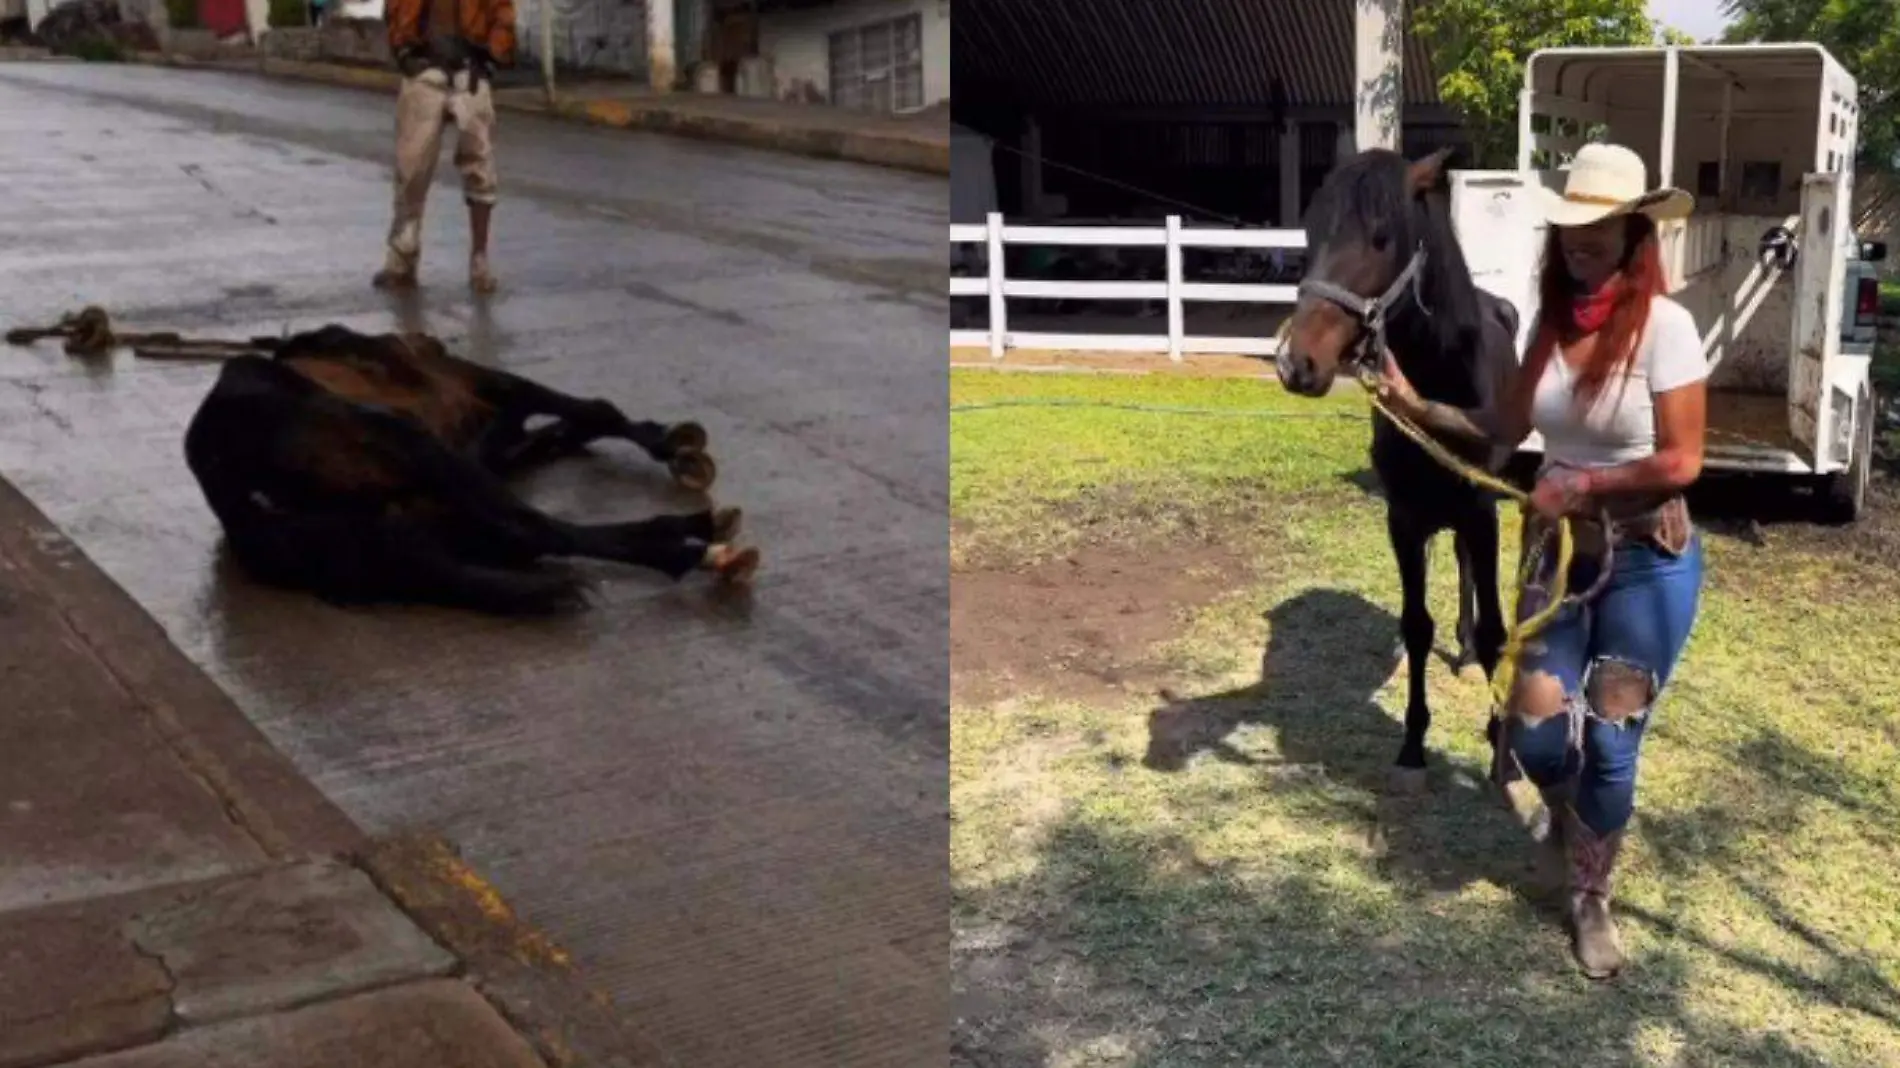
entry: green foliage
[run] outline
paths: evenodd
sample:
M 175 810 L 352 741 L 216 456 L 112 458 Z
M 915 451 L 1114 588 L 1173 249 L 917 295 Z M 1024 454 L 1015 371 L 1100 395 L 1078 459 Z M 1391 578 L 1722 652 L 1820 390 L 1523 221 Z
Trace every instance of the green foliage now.
M 1437 73 L 1440 98 L 1463 119 L 1475 156 L 1467 165 L 1478 168 L 1512 167 L 1515 163 L 1517 116 L 1525 60 L 1532 52 L 1545 47 L 1650 45 L 1657 41 L 1657 29 L 1647 15 L 1645 0 L 1419 0 L 1411 26 L 1427 46 Z
M 296 28 L 310 25 L 311 14 L 307 0 L 270 0 L 268 10 L 268 22 L 272 28 Z
M 85 62 L 124 62 L 128 59 L 125 47 L 117 41 L 103 37 L 87 37 L 74 43 L 68 53 Z
M 1891 173 L 1900 168 L 1900 11 L 1893 0 L 1725 0 L 1722 10 L 1734 20 L 1724 39 L 1731 42 L 1768 41 L 1811 41 L 1821 44 L 1846 66 L 1859 82 L 1861 108 L 1858 166 L 1864 171 Z
M 170 28 L 187 30 L 200 28 L 201 24 L 196 0 L 165 0 L 165 7 Z

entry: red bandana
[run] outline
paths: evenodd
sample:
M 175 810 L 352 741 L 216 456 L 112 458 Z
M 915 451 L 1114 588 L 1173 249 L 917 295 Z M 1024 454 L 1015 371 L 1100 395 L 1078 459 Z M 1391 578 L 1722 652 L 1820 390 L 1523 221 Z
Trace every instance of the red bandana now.
M 1573 298 L 1571 306 L 1571 325 L 1576 335 L 1583 336 L 1595 333 L 1604 327 L 1622 290 L 1622 280 L 1620 275 L 1615 275 L 1593 292 L 1581 293 Z

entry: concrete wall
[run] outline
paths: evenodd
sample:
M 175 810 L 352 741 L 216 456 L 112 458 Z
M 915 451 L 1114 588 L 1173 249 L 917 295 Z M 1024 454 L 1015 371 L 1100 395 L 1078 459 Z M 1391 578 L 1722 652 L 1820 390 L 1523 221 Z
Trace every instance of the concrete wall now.
M 828 34 L 913 13 L 920 15 L 923 58 L 923 102 L 926 106 L 950 99 L 950 0 L 839 0 L 829 6 L 761 15 L 759 25 L 759 53 L 770 60 L 777 97 L 782 100 L 826 102 L 829 92 Z
M 552 0 L 555 12 L 551 47 L 557 63 L 562 67 L 643 76 L 648 67 L 646 0 Z M 516 25 L 521 62 L 535 66 L 549 45 L 541 39 L 541 0 L 516 0 Z
M 260 49 L 269 57 L 288 60 L 341 62 L 357 65 L 389 66 L 394 62 L 388 43 L 386 25 L 381 22 L 335 19 L 327 21 L 321 28 L 289 27 L 270 29 L 260 38 Z

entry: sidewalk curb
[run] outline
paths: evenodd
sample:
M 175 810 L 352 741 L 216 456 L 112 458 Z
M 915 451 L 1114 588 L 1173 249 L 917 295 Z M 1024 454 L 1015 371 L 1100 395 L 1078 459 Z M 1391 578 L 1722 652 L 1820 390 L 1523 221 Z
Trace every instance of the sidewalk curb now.
M 341 855 L 361 848 L 365 833 L 313 785 L 218 686 L 177 648 L 156 620 L 99 568 L 14 486 L 0 478 L 0 554 L 49 597 L 88 653 L 136 704 L 185 768 L 213 794 L 231 819 L 267 856 L 279 860 L 312 854 Z
M 950 174 L 950 146 L 919 139 L 870 135 L 837 130 L 786 127 L 739 117 L 685 112 L 664 105 L 611 101 L 562 102 L 558 114 L 594 124 L 690 138 L 740 144 L 822 159 L 838 159 L 944 176 Z
M 657 101 L 560 101 L 555 109 L 499 98 L 497 108 L 511 113 L 544 115 L 592 125 L 754 147 L 813 158 L 849 161 L 947 177 L 950 173 L 950 144 L 921 138 L 780 125 L 762 118 L 712 114 Z M 265 77 L 315 82 L 335 86 L 392 93 L 400 86 L 400 75 L 386 69 L 278 59 L 202 62 L 174 54 L 138 53 L 135 60 L 141 64 L 255 73 Z
M 0 996 L 0 1064 L 44 1065 L 78 1055 L 156 1043 L 190 1022 L 173 999 L 183 977 L 127 919 L 147 905 L 215 886 L 241 886 L 314 866 L 345 880 L 352 876 L 442 954 L 442 963 L 393 980 L 409 984 L 443 972 L 463 977 L 551 1068 L 630 1068 L 674 1063 L 615 1014 L 608 999 L 578 973 L 568 952 L 515 913 L 499 892 L 468 865 L 449 841 L 422 831 L 372 837 L 329 800 L 171 640 L 160 625 L 12 484 L 0 477 L 0 565 L 13 581 L 49 603 L 85 653 L 137 706 L 180 764 L 222 805 L 226 816 L 266 860 L 258 867 L 0 911 L 0 963 L 60 955 L 47 949 L 79 946 L 79 956 L 117 979 L 111 989 L 80 976 L 105 991 L 22 1021 L 11 1016 L 19 1007 Z M 218 923 L 200 918 L 198 928 L 215 931 Z M 0 586 L 0 615 L 6 608 L 6 586 Z

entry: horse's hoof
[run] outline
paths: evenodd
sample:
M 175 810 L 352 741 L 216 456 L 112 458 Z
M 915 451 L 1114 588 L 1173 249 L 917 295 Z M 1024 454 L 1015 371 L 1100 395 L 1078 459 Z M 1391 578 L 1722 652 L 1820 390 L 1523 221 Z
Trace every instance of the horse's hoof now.
M 717 474 L 717 465 L 710 455 L 696 450 L 678 451 L 669 462 L 668 466 L 676 481 L 685 488 L 696 491 L 705 491 L 715 482 Z
M 738 506 L 715 509 L 712 519 L 712 542 L 718 543 L 731 542 L 738 534 L 742 526 L 743 512 Z
M 1388 772 L 1388 792 L 1398 796 L 1419 796 L 1427 793 L 1427 769 L 1395 766 Z
M 695 422 L 688 421 L 673 424 L 665 430 L 664 441 L 670 451 L 703 451 L 707 448 L 709 441 L 708 435 L 703 426 Z
M 749 584 L 761 562 L 761 553 L 754 547 L 738 549 L 726 544 L 714 544 L 709 546 L 702 561 L 702 568 L 714 572 L 720 582 L 730 585 L 745 585 Z

